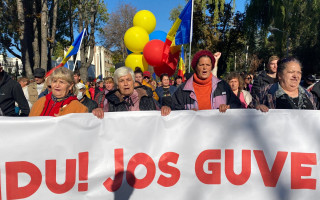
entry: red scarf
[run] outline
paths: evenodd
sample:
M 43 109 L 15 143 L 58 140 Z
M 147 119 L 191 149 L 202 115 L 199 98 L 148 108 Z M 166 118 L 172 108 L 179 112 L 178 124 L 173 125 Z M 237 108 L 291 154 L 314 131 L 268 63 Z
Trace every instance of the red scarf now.
M 45 105 L 40 116 L 54 116 L 54 114 L 58 114 L 61 108 L 67 105 L 72 101 L 74 100 L 78 100 L 76 96 L 71 96 L 61 99 L 60 100 L 53 97 L 52 94 L 53 93 L 49 93 L 46 97 Z

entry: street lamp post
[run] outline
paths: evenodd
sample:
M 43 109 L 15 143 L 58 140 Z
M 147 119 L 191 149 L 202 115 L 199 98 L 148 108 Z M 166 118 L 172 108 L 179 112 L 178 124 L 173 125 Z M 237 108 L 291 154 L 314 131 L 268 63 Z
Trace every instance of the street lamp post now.
M 278 31 L 286 34 L 287 38 L 287 42 L 286 47 L 287 45 L 286 49 L 287 48 L 286 56 L 288 57 L 289 45 L 289 32 L 281 30 L 277 28 L 271 26 L 267 29 L 272 32 L 273 31 Z
M 16 69 L 15 73 L 16 81 L 18 76 L 19 70 L 19 68 L 18 59 L 16 59 L 16 67 L 15 65 Z

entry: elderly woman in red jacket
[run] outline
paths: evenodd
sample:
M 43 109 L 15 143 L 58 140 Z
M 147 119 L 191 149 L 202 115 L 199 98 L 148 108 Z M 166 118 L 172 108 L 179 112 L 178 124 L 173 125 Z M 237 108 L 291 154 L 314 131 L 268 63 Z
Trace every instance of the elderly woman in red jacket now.
M 63 67 L 62 67 L 55 70 L 51 76 L 52 81 L 51 84 L 52 92 L 36 101 L 31 110 L 29 116 L 60 116 L 65 115 L 71 113 L 87 113 L 88 111 L 87 107 L 81 104 L 76 97 L 73 92 L 75 91 L 73 75 L 73 72 Z

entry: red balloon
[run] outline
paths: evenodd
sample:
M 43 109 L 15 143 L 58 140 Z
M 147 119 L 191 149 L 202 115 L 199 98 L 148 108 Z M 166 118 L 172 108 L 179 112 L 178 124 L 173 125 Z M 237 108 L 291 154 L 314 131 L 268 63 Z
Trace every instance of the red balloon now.
M 176 66 L 174 69 L 169 66 L 169 65 L 165 63 L 166 64 L 164 64 L 160 67 L 154 67 L 154 71 L 157 76 L 160 77 L 162 73 L 163 74 L 166 73 L 170 76 L 168 77 L 172 76 L 175 72 L 176 70 Z
M 162 60 L 162 56 L 164 48 L 164 42 L 160 40 L 155 39 L 148 42 L 145 46 L 143 50 L 143 53 L 144 57 L 148 63 L 150 65 L 156 68 L 157 67 L 161 67 L 163 64 Z

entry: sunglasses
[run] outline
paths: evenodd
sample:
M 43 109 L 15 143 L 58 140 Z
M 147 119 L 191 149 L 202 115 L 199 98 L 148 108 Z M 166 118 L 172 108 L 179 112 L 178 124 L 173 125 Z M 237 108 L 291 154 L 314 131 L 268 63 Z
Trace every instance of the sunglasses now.
M 48 89 L 51 89 L 51 85 L 50 85 L 46 87 L 50 88 Z
M 250 77 L 248 77 L 244 79 L 250 80 L 253 78 Z
M 144 77 L 144 79 L 150 79 L 150 77 L 146 77 L 148 76 Z

